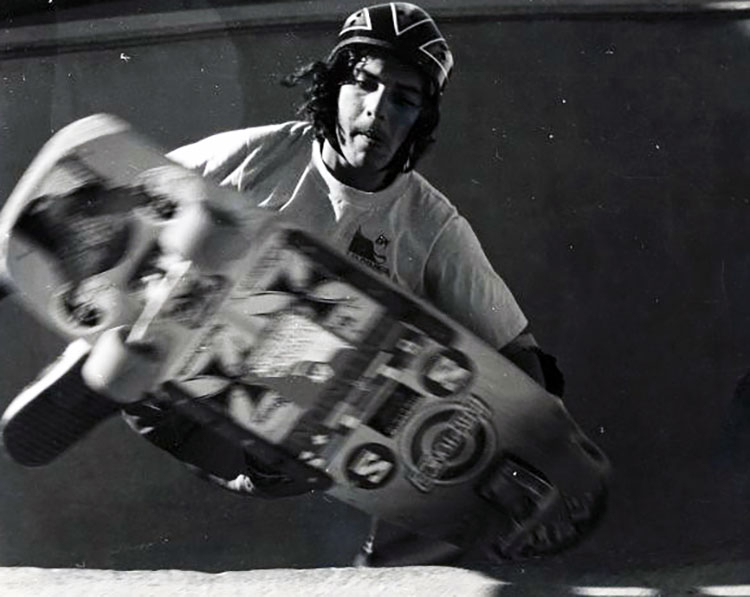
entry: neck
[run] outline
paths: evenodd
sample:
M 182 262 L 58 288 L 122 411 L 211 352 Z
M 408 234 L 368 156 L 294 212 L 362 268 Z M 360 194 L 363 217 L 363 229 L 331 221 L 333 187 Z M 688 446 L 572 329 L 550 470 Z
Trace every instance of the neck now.
M 325 140 L 322 144 L 321 153 L 322 160 L 328 170 L 337 180 L 343 184 L 365 192 L 373 192 L 381 190 L 388 186 L 395 178 L 396 174 L 386 170 L 375 171 L 351 166 L 329 141 Z

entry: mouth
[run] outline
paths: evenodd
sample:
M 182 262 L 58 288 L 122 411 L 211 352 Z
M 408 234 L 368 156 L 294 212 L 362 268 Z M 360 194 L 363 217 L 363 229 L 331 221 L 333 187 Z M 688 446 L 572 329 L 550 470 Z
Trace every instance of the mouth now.
M 364 130 L 357 132 L 358 135 L 363 137 L 373 144 L 377 144 L 382 143 L 383 139 L 381 135 L 377 131 L 373 129 Z

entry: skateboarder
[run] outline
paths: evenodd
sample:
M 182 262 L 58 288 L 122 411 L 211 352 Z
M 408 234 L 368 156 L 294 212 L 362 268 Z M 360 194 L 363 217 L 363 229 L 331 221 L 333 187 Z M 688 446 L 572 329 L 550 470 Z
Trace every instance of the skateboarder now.
M 396 2 L 360 9 L 345 20 L 336 45 L 326 60 L 315 62 L 288 78 L 289 83 L 309 82 L 303 109 L 307 122 L 293 122 L 221 133 L 171 152 L 169 157 L 219 183 L 246 192 L 249 201 L 280 212 L 369 267 L 389 277 L 423 297 L 483 338 L 553 393 L 562 393 L 561 377 L 553 359 L 541 352 L 529 330 L 528 322 L 506 284 L 492 268 L 469 224 L 449 201 L 414 170 L 431 142 L 439 121 L 441 97 L 453 67 L 453 55 L 433 20 L 423 9 L 411 4 Z M 273 497 L 275 474 L 259 465 L 205 429 L 145 402 L 129 409 L 129 422 L 147 438 L 227 489 L 259 496 Z M 382 563 L 431 563 L 455 555 L 455 550 L 427 541 L 388 529 L 397 545 L 379 551 L 377 543 L 369 561 Z M 364 547 L 363 555 L 371 555 L 372 539 Z
M 412 4 L 396 2 L 364 8 L 346 19 L 331 54 L 290 77 L 290 83 L 309 82 L 304 109 L 307 119 L 222 133 L 171 152 L 170 158 L 210 179 L 244 193 L 249 204 L 279 212 L 364 265 L 422 297 L 478 335 L 552 392 L 562 394 L 562 379 L 552 359 L 539 350 L 521 310 L 502 278 L 494 271 L 469 224 L 441 193 L 414 170 L 430 143 L 439 120 L 440 99 L 454 64 L 451 51 L 429 14 Z M 148 399 L 125 408 L 127 422 L 148 440 L 166 450 L 204 477 L 232 491 L 260 497 L 277 497 L 284 477 L 255 460 L 254 456 L 212 430 Z M 367 540 L 361 558 L 375 565 L 440 563 L 456 556 L 458 550 L 438 541 L 422 539 L 391 527 L 379 528 L 376 540 Z M 25 393 L 25 400 L 42 393 L 72 370 L 79 358 L 74 353 L 65 358 Z M 120 407 L 92 394 L 86 397 L 90 423 Z M 91 426 L 83 421 L 81 432 Z

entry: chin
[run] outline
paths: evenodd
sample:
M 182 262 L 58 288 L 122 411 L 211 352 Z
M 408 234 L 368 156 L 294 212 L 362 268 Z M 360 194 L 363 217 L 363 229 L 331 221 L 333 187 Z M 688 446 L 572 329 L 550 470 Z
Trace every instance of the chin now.
M 379 153 L 371 152 L 358 152 L 351 155 L 345 155 L 345 158 L 350 167 L 373 173 L 380 173 L 387 167 L 390 162 L 390 159 L 386 159 L 386 157 Z
M 379 153 L 377 154 L 371 154 L 364 156 L 360 161 L 360 166 L 374 172 L 380 172 L 385 169 L 386 169 L 391 159 Z

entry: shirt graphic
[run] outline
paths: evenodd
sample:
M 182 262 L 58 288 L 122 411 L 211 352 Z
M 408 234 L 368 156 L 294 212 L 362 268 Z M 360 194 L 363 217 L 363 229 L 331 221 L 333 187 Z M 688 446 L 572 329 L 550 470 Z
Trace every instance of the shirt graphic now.
M 385 264 L 387 258 L 386 254 L 378 251 L 385 251 L 390 241 L 385 235 L 381 234 L 373 241 L 364 235 L 360 226 L 355 233 L 348 249 L 349 256 L 366 265 L 386 275 L 390 275 L 390 270 Z

